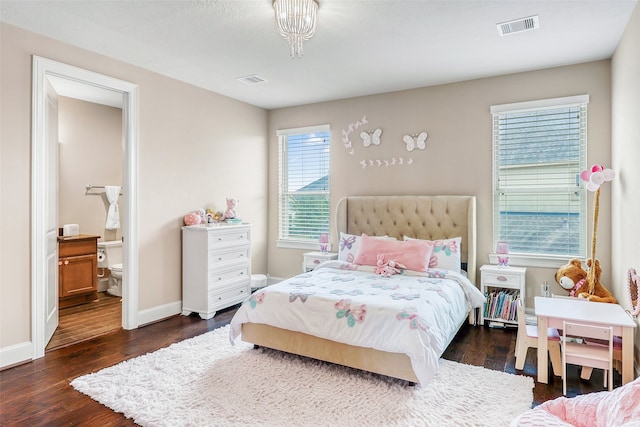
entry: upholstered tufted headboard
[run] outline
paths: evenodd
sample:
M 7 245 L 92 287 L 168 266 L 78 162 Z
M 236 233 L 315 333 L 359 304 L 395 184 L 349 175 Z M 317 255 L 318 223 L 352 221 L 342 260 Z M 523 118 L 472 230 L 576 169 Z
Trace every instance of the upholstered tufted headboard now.
M 338 202 L 336 210 L 336 225 L 339 237 L 340 232 L 358 235 L 364 233 L 371 236 L 386 235 L 401 239 L 405 236 L 422 239 L 433 240 L 462 237 L 461 252 L 461 261 L 465 263 L 468 276 L 472 282 L 476 284 L 476 200 L 474 196 L 453 196 L 441 195 L 433 196 L 421 195 L 415 196 L 406 195 L 402 196 L 359 196 L 345 197 Z

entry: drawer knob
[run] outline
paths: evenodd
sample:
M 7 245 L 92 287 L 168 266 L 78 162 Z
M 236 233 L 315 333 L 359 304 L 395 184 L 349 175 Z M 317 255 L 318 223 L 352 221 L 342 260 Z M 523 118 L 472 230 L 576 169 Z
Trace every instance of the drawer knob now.
M 219 256 L 218 261 L 221 261 L 223 259 L 220 257 Z
M 501 276 L 497 276 L 497 280 L 502 281 L 503 281 L 503 282 L 508 280 L 508 278 L 504 276 L 500 275 Z

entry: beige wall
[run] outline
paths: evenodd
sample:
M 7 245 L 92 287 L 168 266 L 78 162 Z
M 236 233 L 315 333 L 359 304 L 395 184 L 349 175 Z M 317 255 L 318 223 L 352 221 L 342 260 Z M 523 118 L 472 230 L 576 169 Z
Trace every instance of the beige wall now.
M 0 203 L 0 351 L 30 340 L 30 200 L 31 55 L 35 54 L 125 80 L 140 85 L 140 222 L 138 226 L 140 245 L 140 311 L 180 300 L 180 219 L 189 210 L 210 205 L 222 209 L 225 196 L 239 197 L 241 217 L 253 224 L 253 271 L 264 272 L 268 271 L 272 276 L 287 277 L 300 272 L 302 250 L 276 249 L 277 227 L 277 129 L 330 123 L 332 139 L 332 204 L 343 196 L 361 194 L 475 194 L 478 198 L 478 265 L 487 263 L 491 245 L 491 132 L 489 106 L 496 104 L 589 93 L 588 163 L 611 164 L 618 174 L 611 187 L 602 192 L 601 206 L 612 206 L 613 211 L 600 209 L 598 251 L 604 270 L 604 280 L 622 301 L 625 270 L 631 265 L 640 270 L 640 244 L 636 236 L 640 173 L 634 160 L 639 158 L 640 76 L 640 12 L 638 6 L 612 61 L 603 61 L 419 89 L 276 110 L 269 112 L 192 86 L 0 23 Z M 429 131 L 426 151 L 412 153 L 413 165 L 405 166 L 361 168 L 360 160 L 408 157 L 403 147 L 402 134 Z M 357 151 L 349 156 L 342 142 L 342 131 L 365 114 L 370 122 L 364 129 L 383 128 L 383 146 L 365 149 L 356 131 L 349 136 Z M 542 280 L 553 282 L 554 269 L 529 268 L 527 275 L 529 308 Z
M 638 218 L 640 211 L 640 169 L 638 165 L 640 156 L 640 5 L 636 5 L 635 9 L 612 60 L 612 167 L 617 175 L 612 183 L 613 201 L 611 205 L 612 213 L 612 279 L 611 286 L 624 308 L 630 308 L 626 292 L 626 271 L 633 266 L 640 273 L 640 222 Z M 636 347 L 640 347 L 640 326 L 636 331 Z M 640 350 L 636 349 L 636 359 L 640 359 Z
M 327 124 L 331 126 L 331 195 L 333 207 L 341 197 L 352 195 L 390 194 L 468 194 L 477 196 L 478 222 L 478 266 L 489 262 L 488 254 L 492 251 L 492 134 L 490 105 L 585 94 L 591 95 L 588 110 L 588 161 L 610 165 L 610 60 L 584 64 L 516 74 L 452 84 L 275 110 L 271 111 L 269 123 L 270 155 L 269 176 L 273 183 L 278 179 L 276 130 L 291 127 Z M 303 250 L 276 249 L 274 242 L 277 237 L 277 185 L 271 185 L 269 196 L 269 273 L 274 276 L 287 277 L 299 272 Z M 369 123 L 362 129 L 382 128 L 383 132 L 381 146 L 364 148 L 358 131 L 348 135 L 355 149 L 354 155 L 349 154 L 343 144 L 342 131 L 365 115 Z M 555 269 L 529 268 L 527 272 L 527 307 L 533 307 L 533 297 L 540 294 L 540 283 L 546 279 L 552 286 L 552 292 L 563 292 L 554 279 Z M 610 212 L 605 209 L 600 215 L 598 248 L 606 282 L 610 282 Z M 428 131 L 427 147 L 424 151 L 408 153 L 402 140 L 402 135 Z M 400 156 L 414 158 L 412 165 L 362 168 L 359 162 L 364 159 L 389 159 Z M 610 206 L 611 191 L 602 191 L 601 205 Z M 333 228 L 331 239 L 336 246 L 337 239 Z
M 121 109 L 65 97 L 59 97 L 59 167 L 58 171 L 59 183 L 58 210 L 59 226 L 69 223 L 80 224 L 80 233 L 98 235 L 105 241 L 121 239 L 123 229 L 105 230 L 106 216 L 109 204 L 103 189 L 84 190 L 87 184 L 98 185 L 115 185 L 122 186 L 123 178 L 122 115 Z M 122 222 L 122 209 L 120 209 L 120 217 Z
M 2 207 L 0 217 L 0 356 L 21 346 L 27 346 L 31 338 L 31 223 L 31 61 L 34 54 L 124 80 L 139 85 L 139 222 L 137 226 L 139 241 L 139 312 L 181 301 L 181 235 L 182 217 L 189 211 L 210 206 L 223 210 L 226 195 L 240 199 L 239 211 L 243 220 L 252 222 L 252 269 L 257 272 L 266 272 L 267 168 L 267 111 L 154 73 L 1 23 L 0 28 L 0 186 Z

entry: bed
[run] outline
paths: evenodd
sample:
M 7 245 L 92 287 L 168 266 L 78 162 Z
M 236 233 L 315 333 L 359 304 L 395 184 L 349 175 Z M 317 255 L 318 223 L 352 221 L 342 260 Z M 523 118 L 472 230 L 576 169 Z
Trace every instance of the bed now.
M 482 306 L 484 297 L 475 285 L 476 271 L 476 229 L 475 196 L 433 196 L 355 196 L 341 199 L 336 206 L 336 225 L 340 248 L 340 260 L 324 262 L 313 270 L 256 291 L 238 310 L 231 322 L 231 341 L 238 339 L 261 346 L 351 367 L 416 383 L 426 383 L 436 374 L 439 358 L 465 321 L 475 322 L 475 309 Z M 382 274 L 373 261 L 362 264 L 363 259 L 375 252 L 372 248 L 398 246 L 408 248 L 398 258 L 410 262 L 395 271 L 401 274 Z M 440 259 L 442 264 L 433 264 L 435 252 L 458 255 L 458 270 Z M 414 261 L 420 262 L 426 240 L 432 249 L 426 256 L 430 261 L 428 268 L 423 265 L 413 266 Z

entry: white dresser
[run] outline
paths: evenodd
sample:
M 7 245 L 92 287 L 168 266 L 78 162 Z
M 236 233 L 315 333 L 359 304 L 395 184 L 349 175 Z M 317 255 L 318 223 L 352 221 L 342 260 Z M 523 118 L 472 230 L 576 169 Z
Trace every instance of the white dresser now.
M 221 309 L 243 302 L 251 294 L 250 249 L 250 224 L 238 224 L 236 225 L 187 226 L 182 228 L 182 314 L 186 316 L 194 312 L 199 314 L 202 319 L 210 319 Z

